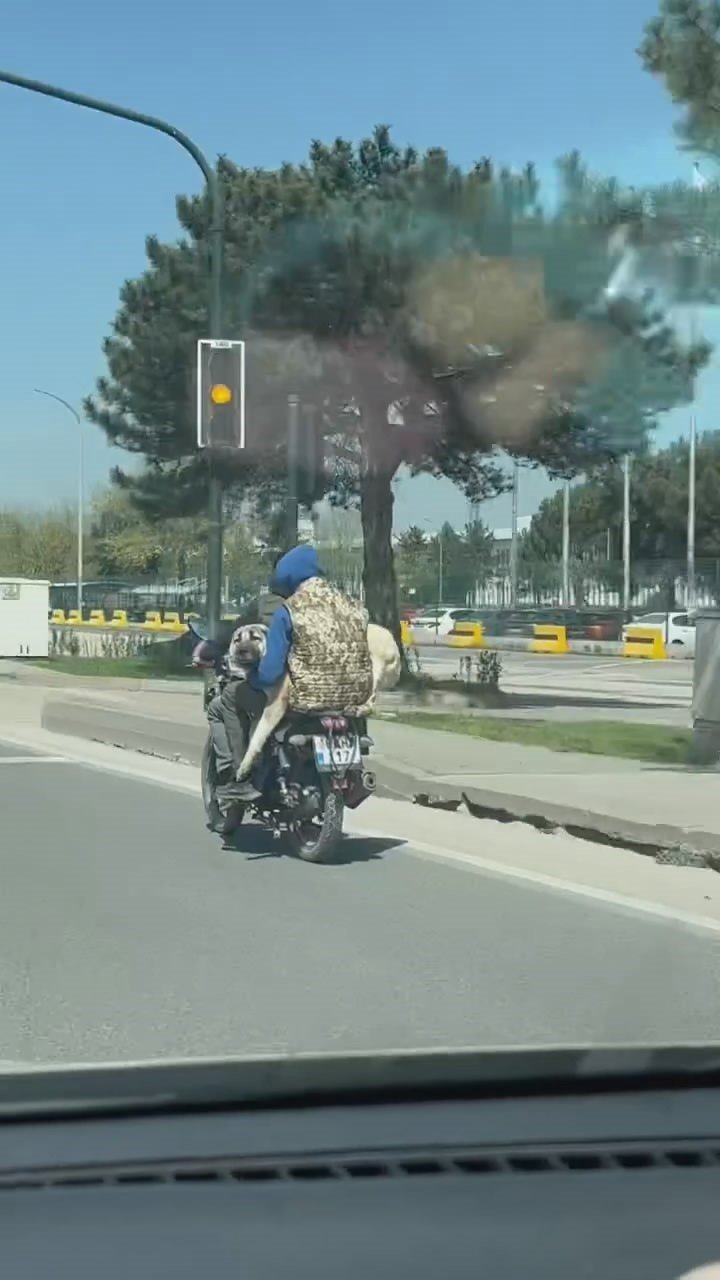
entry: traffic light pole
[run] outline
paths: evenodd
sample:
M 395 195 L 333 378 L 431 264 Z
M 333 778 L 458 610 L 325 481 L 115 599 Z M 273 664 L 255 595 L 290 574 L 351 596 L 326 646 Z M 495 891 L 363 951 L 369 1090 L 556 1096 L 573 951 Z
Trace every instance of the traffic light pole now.
M 223 493 L 216 462 L 211 449 L 208 449 L 208 511 L 206 610 L 210 639 L 219 637 L 220 625 L 223 573 Z M 209 167 L 205 175 L 211 206 L 210 246 L 210 282 L 209 315 L 210 337 L 215 339 L 222 338 L 223 320 L 224 223 L 223 191 L 217 176 Z
M 300 437 L 300 403 L 298 395 L 290 394 L 288 399 L 287 442 L 287 487 L 286 510 L 286 550 L 296 545 L 298 537 L 299 501 Z
M 91 97 L 62 89 L 43 82 L 0 71 L 0 82 L 51 98 L 138 124 L 169 136 L 189 154 L 203 173 L 211 210 L 211 223 L 209 231 L 210 259 L 209 325 L 211 338 L 221 338 L 223 322 L 224 222 L 223 192 L 218 176 L 203 153 L 189 137 L 174 126 L 158 118 Z M 207 573 L 207 611 L 210 634 L 213 638 L 219 630 L 223 561 L 222 488 L 211 456 L 209 456 L 209 471 Z

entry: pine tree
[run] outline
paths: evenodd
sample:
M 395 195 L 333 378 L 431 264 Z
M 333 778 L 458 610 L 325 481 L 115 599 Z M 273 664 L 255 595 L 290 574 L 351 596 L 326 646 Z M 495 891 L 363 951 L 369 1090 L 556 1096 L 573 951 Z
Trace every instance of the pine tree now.
M 337 503 L 360 506 L 365 548 L 364 587 L 372 617 L 398 630 L 395 571 L 392 548 L 393 480 L 400 466 L 452 479 L 475 501 L 496 494 L 507 483 L 495 450 L 503 448 L 560 472 L 575 471 L 638 444 L 659 410 L 690 397 L 694 373 L 707 351 L 684 349 L 646 298 L 608 308 L 603 302 L 609 228 L 630 218 L 612 185 L 592 182 L 575 156 L 564 163 L 565 198 L 553 216 L 542 213 L 533 167 L 518 175 L 496 170 L 485 159 L 464 173 L 438 148 L 421 155 L 396 146 L 382 126 L 357 147 L 340 139 L 330 146 L 314 143 L 307 163 L 272 172 L 244 170 L 220 161 L 226 197 L 228 299 L 227 334 L 248 339 L 248 451 L 224 463 L 225 486 L 277 492 L 282 482 L 286 395 L 293 390 L 311 407 L 331 465 L 317 473 L 317 489 Z M 147 240 L 148 269 L 139 280 L 127 282 L 105 353 L 110 370 L 85 408 L 114 444 L 145 455 L 147 466 L 139 476 L 117 472 L 115 478 L 147 512 L 176 515 L 199 511 L 205 500 L 206 460 L 194 451 L 192 375 L 196 339 L 206 333 L 207 201 L 201 197 L 177 201 L 184 240 L 173 246 Z

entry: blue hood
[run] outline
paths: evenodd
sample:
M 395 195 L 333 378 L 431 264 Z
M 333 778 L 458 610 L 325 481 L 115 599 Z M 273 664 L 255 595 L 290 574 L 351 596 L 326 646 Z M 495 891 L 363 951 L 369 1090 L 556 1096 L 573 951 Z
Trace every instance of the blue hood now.
M 279 561 L 275 567 L 270 587 L 273 592 L 286 598 L 292 595 L 302 583 L 311 578 L 321 576 L 321 572 L 315 548 L 309 545 L 300 545 L 287 552 Z

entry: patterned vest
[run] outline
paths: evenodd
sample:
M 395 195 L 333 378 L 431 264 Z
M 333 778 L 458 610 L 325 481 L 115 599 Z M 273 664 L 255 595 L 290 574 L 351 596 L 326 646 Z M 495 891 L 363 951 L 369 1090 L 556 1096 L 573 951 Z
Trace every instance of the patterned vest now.
M 293 638 L 287 665 L 291 684 L 289 706 L 296 711 L 327 710 L 348 711 L 365 703 L 372 689 L 372 668 L 367 637 L 368 614 L 362 606 L 319 577 L 304 582 L 285 603 L 292 622 Z

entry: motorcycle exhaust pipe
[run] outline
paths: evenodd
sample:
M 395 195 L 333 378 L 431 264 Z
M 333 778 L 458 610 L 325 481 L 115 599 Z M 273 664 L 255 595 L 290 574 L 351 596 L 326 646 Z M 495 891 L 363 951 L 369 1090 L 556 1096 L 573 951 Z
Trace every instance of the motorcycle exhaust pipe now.
M 346 808 L 352 810 L 356 808 L 376 790 L 377 783 L 375 774 L 369 771 L 363 771 L 359 777 L 354 774 L 344 794 L 344 801 Z

